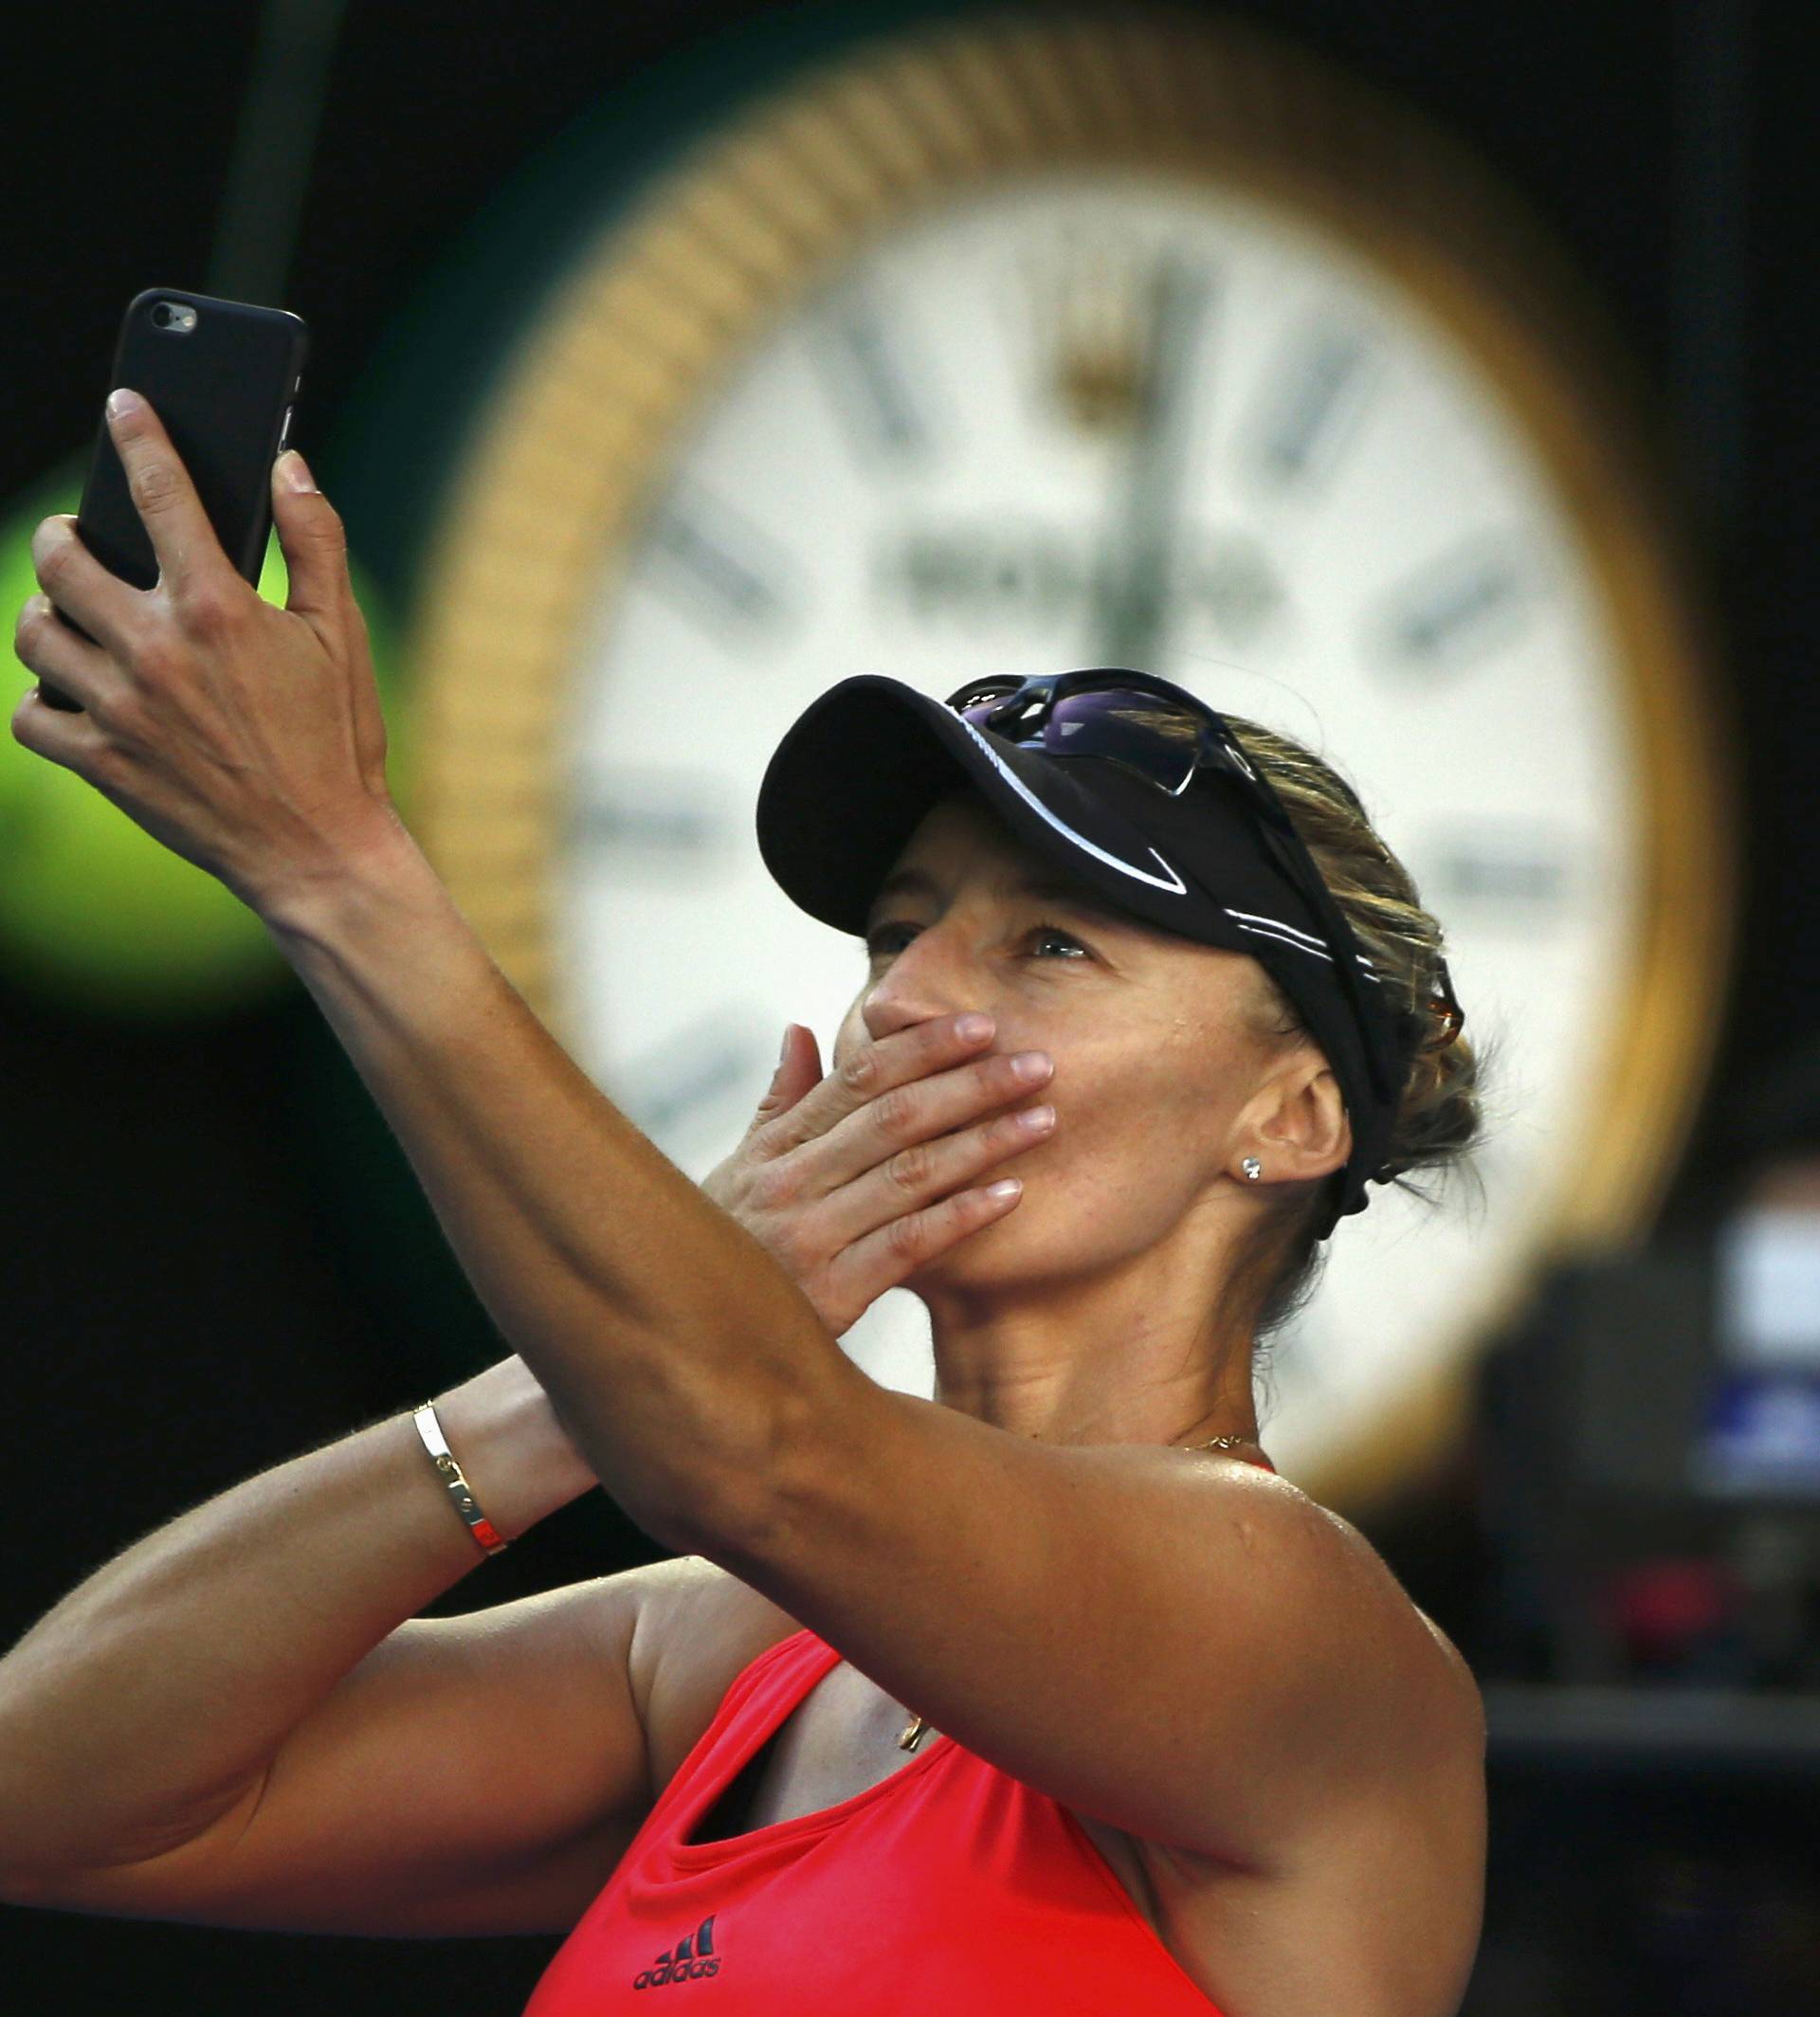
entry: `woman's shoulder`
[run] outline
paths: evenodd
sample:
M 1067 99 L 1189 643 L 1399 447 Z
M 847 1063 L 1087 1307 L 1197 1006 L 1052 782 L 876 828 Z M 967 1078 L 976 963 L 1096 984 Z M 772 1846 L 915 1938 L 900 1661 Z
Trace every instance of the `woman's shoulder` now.
M 1353 1522 L 1330 1507 L 1312 1501 L 1325 1520 L 1344 1534 L 1351 1548 L 1370 1563 L 1395 1609 L 1405 1612 L 1418 1629 L 1417 1639 L 1429 1651 L 1447 1699 L 1460 1708 L 1458 1753 L 1462 1761 L 1471 1764 L 1475 1749 L 1482 1764 L 1484 1739 L 1484 1715 L 1482 1692 L 1470 1666 L 1445 1630 L 1417 1606 L 1382 1553 Z
M 1455 1690 L 1468 1714 L 1468 1722 L 1477 1726 L 1481 1747 L 1484 1736 L 1484 1710 L 1483 1695 L 1476 1678 L 1468 1663 L 1441 1626 L 1411 1602 L 1417 1619 L 1432 1640 L 1452 1680 Z

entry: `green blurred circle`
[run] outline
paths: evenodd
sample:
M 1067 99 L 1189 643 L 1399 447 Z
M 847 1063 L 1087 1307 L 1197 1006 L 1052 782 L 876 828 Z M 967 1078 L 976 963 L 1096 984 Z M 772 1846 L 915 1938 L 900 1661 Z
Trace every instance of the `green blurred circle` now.
M 0 740 L 0 970 L 35 994 L 100 1012 L 166 1020 L 236 1007 L 271 993 L 290 973 L 259 918 L 214 879 L 150 837 L 112 802 L 71 772 L 22 748 L 8 730 Z M 11 634 L 20 608 L 38 588 L 30 554 L 31 536 L 44 517 L 79 509 L 81 469 L 64 469 L 20 500 L 0 525 L 0 604 L 15 681 L 1 693 L 7 717 L 35 678 L 12 651 Z M 393 690 L 394 634 L 376 590 L 351 559 L 355 593 L 367 619 L 381 698 Z M 274 534 L 258 586 L 264 598 L 283 607 L 289 577 Z

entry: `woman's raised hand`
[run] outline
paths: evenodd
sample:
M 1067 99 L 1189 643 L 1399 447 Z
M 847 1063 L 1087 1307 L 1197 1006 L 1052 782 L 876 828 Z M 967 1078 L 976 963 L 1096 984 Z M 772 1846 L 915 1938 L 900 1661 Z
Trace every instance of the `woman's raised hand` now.
M 112 574 L 83 545 L 68 514 L 44 519 L 31 544 L 41 593 L 28 598 L 16 619 L 15 650 L 22 663 L 80 703 L 76 711 L 58 711 L 31 688 L 12 712 L 11 734 L 27 749 L 80 774 L 167 846 L 210 872 L 261 913 L 326 876 L 397 827 L 385 779 L 386 740 L 363 618 L 351 589 L 342 523 L 332 504 L 310 485 L 299 458 L 279 457 L 272 477 L 273 514 L 290 578 L 286 609 L 265 603 L 230 563 L 157 414 L 144 401 L 108 415 L 130 491 L 161 569 L 157 584 L 142 591 Z
M 976 1038 L 959 1033 L 960 1017 L 944 1015 L 855 1048 L 838 1071 L 824 1077 L 814 1032 L 792 1024 L 776 1076 L 738 1148 L 705 1178 L 701 1187 L 783 1264 L 837 1338 L 877 1299 L 929 1260 L 1013 1210 L 1022 1188 L 1016 1179 L 990 1180 L 998 1164 L 1046 1138 L 1054 1122 L 1046 1106 L 999 1111 L 1043 1088 L 1054 1069 L 1046 1053 L 980 1054 L 993 1034 L 989 1019 Z

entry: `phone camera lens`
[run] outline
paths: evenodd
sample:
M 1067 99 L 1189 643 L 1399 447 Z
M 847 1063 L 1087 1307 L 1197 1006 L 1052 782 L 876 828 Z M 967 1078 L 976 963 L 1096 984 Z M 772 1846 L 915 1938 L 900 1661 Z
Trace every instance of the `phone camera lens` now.
M 155 326 L 162 328 L 170 326 L 172 319 L 172 312 L 168 303 L 157 303 L 152 311 L 152 318 Z

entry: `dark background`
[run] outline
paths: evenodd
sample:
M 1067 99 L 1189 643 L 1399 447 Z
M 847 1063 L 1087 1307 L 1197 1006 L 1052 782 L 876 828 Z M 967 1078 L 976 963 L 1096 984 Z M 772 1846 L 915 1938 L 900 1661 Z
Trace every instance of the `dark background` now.
M 306 997 L 287 983 L 251 1008 L 156 1024 L 82 1012 L 0 971 L 0 1162 L 9 1235 L 0 1246 L 6 1537 L 0 1545 L 0 1645 L 9 1643 L 82 1576 L 156 1523 L 255 1471 L 415 1401 L 502 1353 Z M 1285 0 L 1222 10 L 1268 22 L 1426 111 L 1469 144 L 1539 216 L 1605 302 L 1626 351 L 1718 623 L 1720 684 L 1743 754 L 1748 854 L 1735 995 L 1712 1086 L 1657 1238 L 1695 1237 L 1729 1183 L 1729 1118 L 1767 1062 L 1811 1036 L 1820 932 L 1807 810 L 1820 772 L 1809 670 L 1815 598 L 1811 365 L 1820 321 L 1799 239 L 1814 208 L 1797 9 L 1756 10 L 1740 0 L 1580 0 L 1419 10 L 1352 0 Z M 500 188 L 607 94 L 755 21 L 810 40 L 851 9 L 670 0 L 664 8 L 352 5 L 104 7 L 88 2 L 10 14 L 0 41 L 6 249 L 0 279 L 0 507 L 89 441 L 121 305 L 152 282 L 224 291 L 224 191 L 262 35 L 290 35 L 306 72 L 312 21 L 335 31 L 291 257 L 266 291 L 313 325 L 310 397 L 297 438 L 330 494 L 359 453 L 350 424 L 367 371 Z M 1795 1952 L 1812 1938 L 1811 1787 L 1782 1772 L 1617 1775 L 1495 1748 L 1487 1935 L 1467 2011 L 1779 2011 L 1801 1961 L 1738 1962 L 1740 1934 Z M 133 2005 L 142 2011 L 348 2008 L 519 2010 L 556 1940 L 432 1942 L 301 1939 L 0 1909 L 0 2005 L 13 2017 Z M 1476 1436 L 1445 1471 L 1372 1528 L 1415 1596 L 1493 1681 L 1516 1642 L 1497 1618 L 1499 1568 Z M 431 1609 L 486 1605 L 659 1554 L 597 1493 L 547 1522 Z M 354 549 L 404 601 L 410 558 L 350 514 Z

